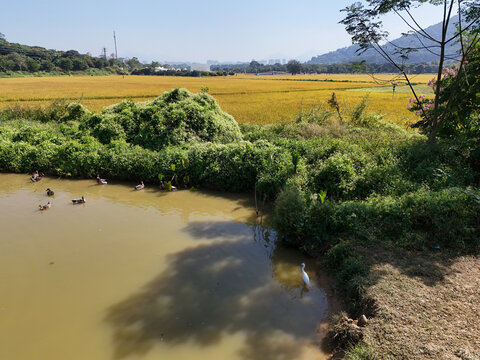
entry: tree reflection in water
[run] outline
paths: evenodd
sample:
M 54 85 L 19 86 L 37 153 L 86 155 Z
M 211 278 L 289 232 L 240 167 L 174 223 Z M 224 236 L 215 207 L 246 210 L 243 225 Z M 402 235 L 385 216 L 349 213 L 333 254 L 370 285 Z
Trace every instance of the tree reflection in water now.
M 106 320 L 114 327 L 115 358 L 122 358 L 130 355 L 147 353 L 153 346 L 161 343 L 165 346 L 179 346 L 192 341 L 200 346 L 216 346 L 224 335 L 240 333 L 245 334 L 245 344 L 239 355 L 246 359 L 296 359 L 301 353 L 301 349 L 315 334 L 316 324 L 326 316 L 327 298 L 324 290 L 315 284 L 308 292 L 304 292 L 299 263 L 305 260 L 298 252 L 277 246 L 269 238 L 269 233 L 259 227 L 231 222 L 195 222 L 187 224 L 185 230 L 200 241 L 199 245 L 170 256 L 168 268 L 136 293 L 108 309 Z M 315 283 L 315 275 L 310 273 L 313 279 Z

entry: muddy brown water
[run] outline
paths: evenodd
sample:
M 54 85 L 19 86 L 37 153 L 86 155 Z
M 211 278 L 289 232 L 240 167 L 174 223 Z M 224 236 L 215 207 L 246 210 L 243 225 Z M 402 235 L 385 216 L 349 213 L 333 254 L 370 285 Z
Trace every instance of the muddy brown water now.
M 183 359 L 325 359 L 320 346 L 324 322 L 332 308 L 338 306 L 330 293 L 328 280 L 316 267 L 315 261 L 307 258 L 297 251 L 275 245 L 275 232 L 258 226 L 252 201 L 248 196 L 184 191 L 165 193 L 151 186 L 139 192 L 126 184 L 97 185 L 94 180 L 65 180 L 46 178 L 37 183 L 30 182 L 28 175 L 0 174 L 0 359 L 27 360 Z M 300 265 L 304 261 L 311 280 L 311 289 L 303 288 Z M 86 197 L 86 204 L 72 205 L 71 198 Z M 51 200 L 52 208 L 42 212 L 37 206 Z M 49 199 L 45 191 L 48 186 L 56 193 Z

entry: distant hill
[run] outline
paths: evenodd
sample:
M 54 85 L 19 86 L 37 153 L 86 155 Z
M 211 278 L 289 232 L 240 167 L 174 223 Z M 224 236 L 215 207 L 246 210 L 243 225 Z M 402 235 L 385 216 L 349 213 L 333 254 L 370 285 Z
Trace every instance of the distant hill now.
M 386 63 L 387 61 L 374 50 L 370 49 L 359 56 L 356 53 L 359 47 L 357 44 L 351 46 L 339 49 L 338 50 L 314 57 L 306 63 L 313 64 L 324 64 L 347 63 L 363 61 L 364 60 L 368 63 Z M 382 46 L 388 54 L 393 54 L 395 50 L 394 45 L 402 47 L 417 47 L 422 46 L 416 36 L 412 35 L 405 35 L 392 41 Z M 410 53 L 407 63 L 429 63 L 439 58 L 424 48 L 415 52 Z M 425 31 L 434 38 L 441 38 L 442 22 L 426 28 Z M 459 48 L 459 44 L 452 42 L 447 49 L 447 54 L 454 55 Z M 430 46 L 435 45 L 431 40 L 421 38 L 424 46 Z M 455 26 L 449 26 L 448 37 L 453 36 L 455 30 Z M 439 49 L 435 48 L 431 50 L 436 53 L 439 53 Z M 398 58 L 393 57 L 398 60 Z
M 51 49 L 47 49 L 39 46 L 30 46 L 7 41 L 4 35 L 0 33 L 0 76 L 10 76 L 21 75 L 27 73 L 32 73 L 55 74 L 69 72 L 74 72 L 91 75 L 119 73 L 123 73 L 125 64 L 117 59 L 100 57 L 96 57 L 86 54 L 80 54 L 77 50 L 60 51 Z

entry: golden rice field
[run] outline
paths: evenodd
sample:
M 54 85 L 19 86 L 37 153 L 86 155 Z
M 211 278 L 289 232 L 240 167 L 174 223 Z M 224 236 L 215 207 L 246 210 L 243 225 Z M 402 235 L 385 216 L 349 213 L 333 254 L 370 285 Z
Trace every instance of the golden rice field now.
M 165 91 L 181 86 L 195 93 L 205 86 L 209 88 L 209 93 L 216 98 L 223 110 L 233 115 L 237 121 L 262 124 L 292 120 L 301 109 L 307 110 L 312 106 L 328 106 L 327 101 L 334 91 L 340 104 L 345 110 L 352 107 L 368 94 L 369 98 L 367 110 L 384 114 L 386 118 L 402 124 L 416 119 L 415 115 L 407 110 L 408 99 L 412 96 L 400 80 L 393 97 L 392 86 L 387 82 L 394 77 L 388 74 L 378 75 L 374 78 L 364 74 L 353 75 L 349 74 L 321 74 L 317 75 L 269 75 L 265 76 L 245 75 L 197 78 L 157 76 L 101 76 L 95 77 L 83 76 L 12 78 L 0 78 L 0 109 L 18 104 L 32 106 L 38 105 L 45 106 L 60 98 L 69 101 L 80 101 L 92 111 L 99 111 L 104 107 L 128 98 L 138 101 L 153 99 Z M 429 90 L 424 84 L 433 77 L 431 74 L 414 76 L 412 80 L 422 93 Z

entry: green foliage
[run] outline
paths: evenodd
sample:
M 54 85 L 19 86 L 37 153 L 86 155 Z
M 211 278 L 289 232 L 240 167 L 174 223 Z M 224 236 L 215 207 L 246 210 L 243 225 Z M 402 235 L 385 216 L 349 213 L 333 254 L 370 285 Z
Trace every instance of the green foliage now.
M 326 254 L 325 260 L 328 267 L 333 270 L 336 270 L 340 268 L 346 259 L 351 257 L 354 255 L 354 251 L 350 244 L 342 240 L 339 241 L 339 242 L 330 248 Z
M 286 65 L 286 67 L 287 71 L 291 73 L 293 75 L 300 73 L 302 70 L 302 65 L 299 61 L 295 60 L 290 60 Z
M 61 58 L 57 61 L 57 65 L 62 69 L 66 71 L 68 71 L 73 69 L 73 63 L 71 59 L 69 58 Z
M 297 152 L 293 153 L 292 154 L 292 163 L 294 166 L 294 173 L 297 173 L 297 166 L 300 160 L 300 154 Z
M 324 203 L 326 198 L 327 192 L 326 190 L 321 190 L 318 194 L 318 195 L 320 199 L 322 204 Z
M 385 124 L 380 118 L 359 111 L 355 121 L 340 124 L 335 137 L 329 129 L 334 124 L 327 122 L 322 125 L 305 121 L 266 126 L 242 125 L 242 132 L 230 116 L 222 112 L 213 98 L 206 93 L 192 94 L 182 89 L 175 89 L 152 101 L 137 104 L 129 99 L 107 108 L 99 114 L 91 114 L 80 104 L 55 103 L 45 109 L 12 107 L 0 112 L 0 171 L 29 172 L 38 169 L 46 173 L 77 177 L 90 177 L 100 172 L 111 178 L 136 180 L 140 178 L 146 182 L 171 181 L 170 185 L 209 188 L 231 191 L 258 191 L 261 195 L 276 201 L 273 220 L 279 239 L 310 253 L 325 252 L 341 238 L 358 242 L 390 244 L 407 248 L 431 249 L 438 244 L 441 248 L 471 252 L 480 250 L 480 211 L 479 190 L 474 187 L 479 178 L 480 159 L 476 141 L 464 143 L 441 141 L 433 152 L 420 137 L 392 125 Z M 352 296 L 359 296 L 362 290 L 360 266 L 352 260 L 345 268 L 352 268 L 352 272 L 338 276 L 355 279 L 344 290 Z M 341 250 L 334 247 L 327 257 L 337 264 L 345 260 L 340 256 Z M 313 125 L 328 132 L 313 136 L 305 134 L 305 126 Z
M 105 114 L 107 115 L 102 116 L 98 124 L 94 127 L 92 131 L 92 135 L 97 138 L 100 142 L 104 144 L 108 144 L 114 140 L 126 140 L 126 134 L 123 127 L 116 121 L 115 117 L 110 114 Z
M 158 150 L 170 145 L 178 145 L 190 142 L 219 142 L 224 143 L 241 140 L 242 136 L 237 123 L 231 116 L 223 112 L 213 98 L 205 92 L 193 94 L 184 89 L 175 89 L 162 95 L 155 100 L 137 104 L 129 100 L 105 108 L 102 113 L 85 120 L 82 126 L 84 130 L 91 129 L 92 135 L 97 137 L 106 144 L 110 140 L 123 139 L 140 146 L 154 150 Z
M 361 102 L 356 105 L 353 110 L 351 114 L 351 117 L 350 122 L 354 124 L 359 124 L 362 120 L 365 109 L 367 105 L 368 99 L 368 94 L 362 98 Z
M 413 125 L 428 135 L 437 130 L 439 137 L 455 138 L 459 137 L 480 138 L 480 103 L 477 96 L 480 91 L 480 41 L 473 34 L 465 36 L 467 40 L 465 44 L 465 55 L 461 62 L 455 66 L 442 68 L 442 76 L 431 80 L 428 84 L 435 91 L 439 87 L 438 97 L 435 99 L 427 98 L 424 94 L 410 100 L 409 110 L 416 112 L 422 119 Z M 436 113 L 441 115 L 437 118 Z M 435 106 L 437 104 L 437 112 Z
M 275 212 L 273 220 L 273 224 L 279 235 L 282 241 L 288 244 L 300 247 L 305 240 L 305 232 L 304 227 L 306 220 L 306 210 L 305 199 L 302 193 L 297 188 L 287 188 L 286 190 L 281 192 L 276 201 L 275 208 Z
M 345 355 L 344 360 L 379 360 L 378 356 L 374 353 L 370 346 L 362 342 L 360 342 L 351 347 L 346 351 Z

